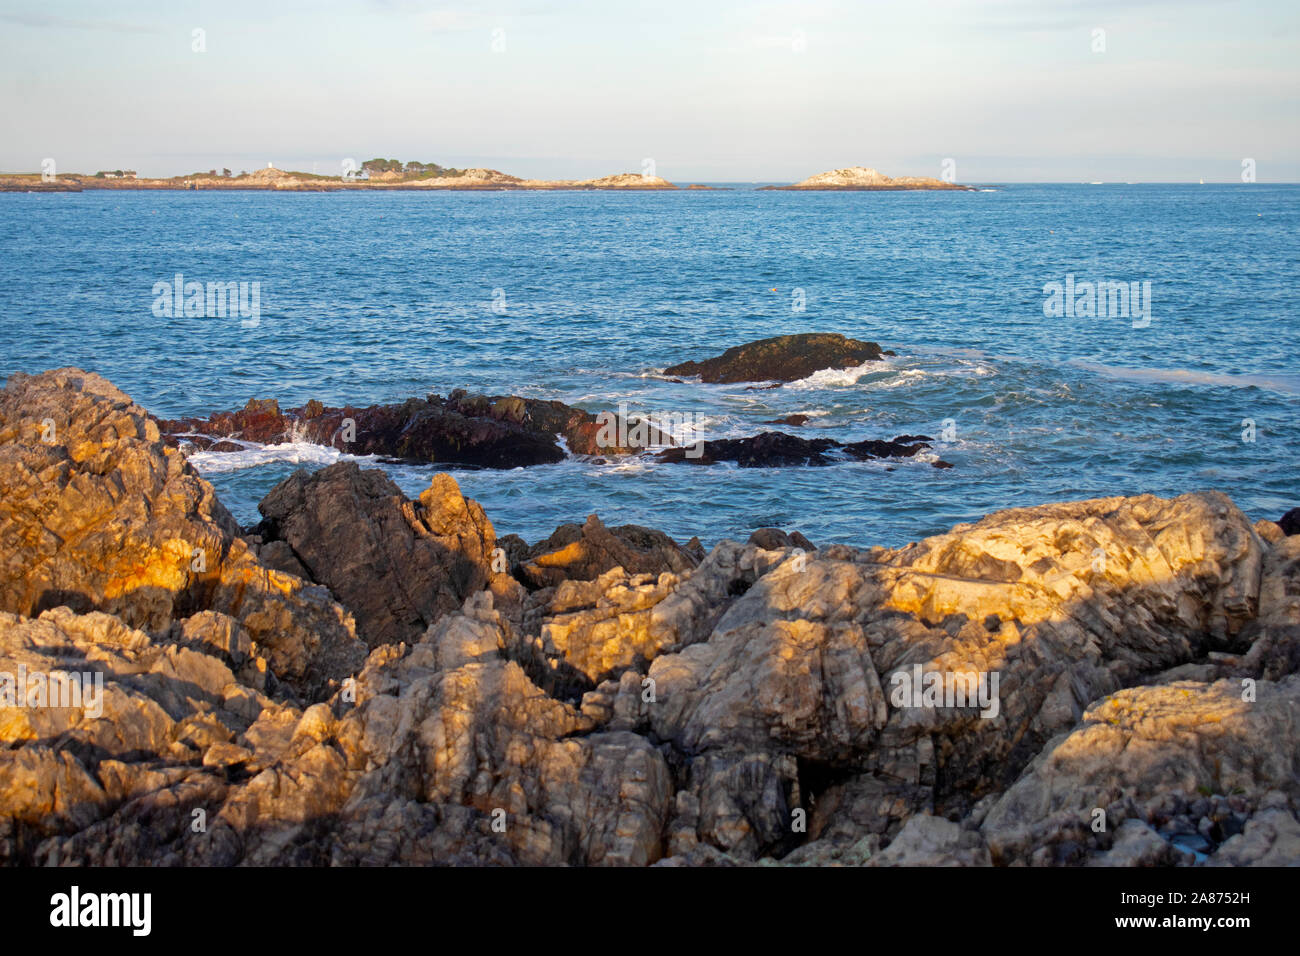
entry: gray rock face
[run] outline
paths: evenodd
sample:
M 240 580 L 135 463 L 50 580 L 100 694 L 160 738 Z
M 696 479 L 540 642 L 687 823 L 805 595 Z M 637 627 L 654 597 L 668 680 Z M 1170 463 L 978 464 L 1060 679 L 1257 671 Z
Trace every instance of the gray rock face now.
M 1271 865 L 1300 862 L 1300 538 L 1261 533 L 1221 494 L 1100 499 L 1001 512 L 902 549 L 802 548 L 777 533 L 719 545 L 698 565 L 647 573 L 617 566 L 527 592 L 492 565 L 492 526 L 444 475 L 413 503 L 380 476 L 346 465 L 290 478 L 268 497 L 260 561 L 184 458 L 162 446 L 141 412 L 103 380 L 69 371 L 13 380 L 0 398 L 0 564 L 0 861 L 22 864 L 1034 865 Z M 89 674 L 95 697 L 49 699 L 54 672 Z M 212 544 L 205 572 L 176 567 L 191 539 Z M 350 611 L 288 570 L 296 567 L 324 582 Z M 351 612 L 373 646 L 363 663 Z M 40 441 L 47 416 L 65 445 Z M 46 675 L 38 693 L 22 675 Z
M 451 475 L 438 474 L 416 503 L 409 500 L 380 469 L 362 471 L 355 462 L 344 461 L 311 474 L 300 470 L 276 486 L 258 506 L 265 519 L 259 529 L 269 545 L 286 544 L 311 580 L 324 585 L 355 615 L 360 636 L 369 646 L 415 640 L 442 615 L 459 608 L 470 595 L 486 587 L 492 573 L 491 560 L 496 543 L 493 527 L 478 503 L 464 498 Z

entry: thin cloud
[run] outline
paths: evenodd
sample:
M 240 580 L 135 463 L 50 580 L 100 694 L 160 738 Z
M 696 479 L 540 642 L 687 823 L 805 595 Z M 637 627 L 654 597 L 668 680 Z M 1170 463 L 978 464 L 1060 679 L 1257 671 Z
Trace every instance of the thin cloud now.
M 158 35 L 165 32 L 158 27 L 102 20 L 80 20 L 39 13 L 0 13 L 0 21 L 38 29 L 69 29 L 102 32 L 145 34 Z

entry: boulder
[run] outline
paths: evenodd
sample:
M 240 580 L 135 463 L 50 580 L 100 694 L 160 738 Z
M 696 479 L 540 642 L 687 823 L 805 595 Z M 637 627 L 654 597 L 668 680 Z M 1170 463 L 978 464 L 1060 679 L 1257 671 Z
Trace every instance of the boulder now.
M 565 580 L 592 580 L 617 566 L 632 574 L 682 573 L 698 565 L 699 559 L 662 532 L 635 525 L 606 528 L 596 515 L 590 515 L 583 525 L 567 524 L 560 527 L 547 539 L 533 546 L 512 563 L 518 578 L 530 588 L 551 587 Z
M 802 333 L 764 339 L 728 349 L 718 356 L 698 361 L 687 361 L 664 369 L 667 375 L 699 376 L 703 383 L 759 382 L 764 381 L 789 382 L 805 378 L 822 369 L 853 367 L 882 358 L 881 348 L 875 343 L 851 339 L 837 333 Z
M 458 609 L 470 595 L 488 586 L 496 540 L 492 526 L 479 504 L 462 496 L 453 477 L 439 472 L 416 502 L 410 501 L 381 469 L 361 470 L 355 461 L 343 461 L 312 473 L 300 470 L 279 483 L 258 506 L 265 519 L 258 529 L 264 541 L 285 543 L 313 582 L 325 585 L 355 617 L 359 636 L 370 646 L 415 640 L 442 615 Z
M 698 443 L 698 450 L 678 447 L 665 449 L 656 456 L 659 461 L 703 465 L 711 465 L 723 461 L 734 461 L 741 467 L 827 466 L 840 461 L 854 460 L 861 461 L 885 458 L 911 458 L 930 447 L 929 440 L 921 436 L 903 436 L 892 441 L 866 440 L 846 444 L 830 438 L 807 439 L 780 432 L 764 432 L 756 436 L 734 439 L 704 440 Z M 935 462 L 942 467 L 952 467 L 946 463 Z

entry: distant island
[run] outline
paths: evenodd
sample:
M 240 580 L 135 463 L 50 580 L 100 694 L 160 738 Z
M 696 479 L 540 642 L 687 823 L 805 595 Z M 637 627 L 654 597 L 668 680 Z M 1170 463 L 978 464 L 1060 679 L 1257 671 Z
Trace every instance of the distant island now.
M 428 190 L 462 191 L 481 190 L 557 191 L 568 190 L 666 191 L 683 188 L 661 177 L 639 173 L 624 173 L 583 180 L 544 180 L 520 178 L 495 169 L 443 167 L 435 163 L 376 158 L 337 176 L 283 170 L 268 164 L 268 168 L 235 174 L 229 168 L 166 178 L 139 178 L 134 170 L 103 170 L 93 174 L 69 173 L 46 177 L 39 173 L 0 174 L 0 192 L 77 192 L 85 190 L 253 190 L 261 191 Z M 818 174 L 793 185 L 759 187 L 765 190 L 969 190 L 973 188 L 926 177 L 890 177 L 869 168 L 858 166 Z M 693 191 L 717 188 L 694 183 L 684 188 Z
M 772 186 L 760 187 L 765 190 L 836 191 L 888 191 L 911 190 L 950 190 L 973 191 L 972 187 L 927 177 L 902 177 L 892 178 L 868 167 L 855 166 L 821 173 L 789 186 Z
M 69 173 L 46 178 L 39 174 L 0 174 L 0 191 L 76 191 L 102 189 L 317 191 L 363 190 L 675 190 L 680 187 L 660 177 L 631 172 L 584 180 L 545 180 L 525 179 L 492 169 L 443 167 L 437 164 L 374 159 L 345 174 L 331 175 L 283 170 L 270 165 L 265 169 L 234 174 L 228 168 L 159 179 L 140 178 L 131 170 L 102 171 L 92 174 Z

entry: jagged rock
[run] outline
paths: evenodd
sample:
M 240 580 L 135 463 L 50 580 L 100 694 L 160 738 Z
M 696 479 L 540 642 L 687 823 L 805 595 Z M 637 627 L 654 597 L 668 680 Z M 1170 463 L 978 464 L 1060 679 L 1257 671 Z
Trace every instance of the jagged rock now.
M 515 564 L 516 576 L 533 589 L 554 586 L 565 580 L 591 580 L 614 568 L 621 568 L 632 574 L 682 573 L 700 564 L 698 558 L 661 532 L 635 525 L 626 525 L 610 529 L 605 527 L 596 515 L 590 515 L 583 525 L 567 524 L 560 527 L 547 539 L 531 547 Z
M 472 593 L 485 589 L 492 574 L 491 561 L 496 542 L 493 528 L 479 504 L 462 496 L 453 477 L 439 472 L 416 502 L 409 501 L 385 473 L 377 469 L 361 470 L 355 462 L 345 460 L 311 474 L 299 470 L 272 489 L 258 506 L 264 517 L 260 530 L 267 543 L 285 542 L 313 582 L 325 585 L 356 617 L 358 633 L 369 646 L 414 640 L 443 614 L 458 609 Z
M 63 369 L 36 376 L 14 374 L 0 396 L 0 609 L 31 617 L 58 605 L 114 613 L 130 625 L 160 635 L 176 620 L 208 609 L 236 617 L 264 651 L 274 673 L 310 695 L 356 670 L 365 656 L 349 617 L 322 589 L 260 564 L 208 483 L 198 476 L 180 454 L 163 446 L 156 426 L 144 410 L 104 379 L 77 369 Z
M 1249 643 L 1249 651 L 1232 667 L 1222 667 L 1224 671 L 1239 676 L 1248 676 L 1276 680 L 1300 670 L 1300 536 L 1289 536 L 1275 543 L 1265 556 L 1259 591 L 1258 616 L 1243 629 L 1242 640 Z
M 530 592 L 491 564 L 537 558 L 518 538 L 496 543 L 489 522 L 445 474 L 410 502 L 387 479 L 349 464 L 289 479 L 268 498 L 267 522 L 246 538 L 140 409 L 101 379 L 70 370 L 13 380 L 0 398 L 1 561 L 0 694 L 9 674 L 83 670 L 103 680 L 98 702 L 0 707 L 0 862 L 33 864 L 236 865 L 538 864 L 685 865 L 1278 865 L 1300 856 L 1300 539 L 1254 526 L 1221 494 L 1099 499 L 1002 512 L 902 549 L 824 547 L 766 528 L 745 545 L 722 541 L 695 567 L 698 541 L 683 548 L 646 529 L 605 529 L 594 520 L 545 545 L 564 577 Z M 355 608 L 373 647 L 365 662 L 344 608 L 291 571 L 317 576 Z M 970 676 L 975 699 L 930 698 L 925 675 Z M 531 413 L 526 402 L 491 400 L 482 413 L 514 424 Z M 202 569 L 188 563 L 192 539 L 210 543 Z
M 1042 850 L 1066 839 L 1102 845 L 1092 827 L 1102 810 L 1109 828 L 1128 818 L 1169 822 L 1180 814 L 1196 819 L 1207 814 L 1189 810 L 1201 801 L 1212 811 L 1211 794 L 1239 794 L 1243 806 L 1255 804 L 1274 789 L 1300 796 L 1300 675 L 1276 683 L 1259 681 L 1247 695 L 1240 680 L 1223 680 L 1210 685 L 1190 682 L 1122 690 L 1091 705 L 1078 728 L 1053 740 L 1016 783 L 993 805 L 981 828 L 999 862 L 1006 863 L 1040 854 L 1034 862 L 1053 862 Z M 1178 827 L 1171 827 L 1165 839 L 1177 845 Z
M 768 381 L 789 382 L 805 378 L 822 369 L 852 367 L 881 359 L 881 349 L 876 343 L 855 340 L 836 333 L 803 333 L 765 339 L 730 348 L 718 356 L 700 361 L 689 361 L 665 368 L 666 375 L 699 376 L 704 383 L 727 383 Z
M 1222 495 L 1204 494 L 1167 501 L 1155 498 L 1107 499 L 1004 512 L 898 551 L 828 548 L 766 573 L 727 609 L 706 641 L 657 658 L 649 669 L 660 696 L 649 717 L 657 734 L 686 752 L 716 757 L 712 778 L 700 756 L 692 761 L 692 787 L 726 810 L 699 837 L 735 854 L 759 853 L 788 839 L 788 814 L 795 804 L 775 798 L 745 815 L 754 793 L 813 795 L 823 788 L 867 831 L 890 836 L 916 811 L 962 815 L 978 798 L 1006 787 L 1048 739 L 1074 725 L 1088 702 L 1230 641 L 1256 610 L 1263 551 L 1244 516 Z M 923 673 L 985 675 L 990 707 L 924 706 L 891 695 L 918 665 Z M 889 703 L 888 720 L 825 718 L 820 695 L 839 680 L 872 668 Z M 754 686 L 766 666 L 818 680 L 784 683 L 779 711 Z M 770 642 L 772 651 L 743 666 L 734 662 Z M 744 754 L 744 775 L 727 761 Z M 846 706 L 861 695 L 830 697 Z

